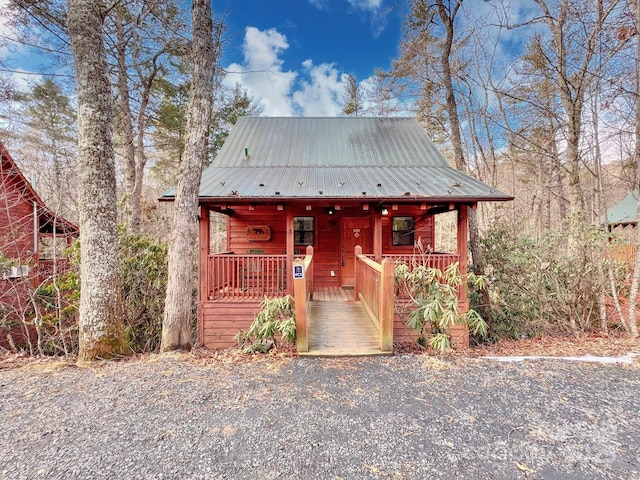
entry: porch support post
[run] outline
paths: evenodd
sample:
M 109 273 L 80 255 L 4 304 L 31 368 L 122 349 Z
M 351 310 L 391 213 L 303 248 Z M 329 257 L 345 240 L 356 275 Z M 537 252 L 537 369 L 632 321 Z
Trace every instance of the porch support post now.
M 199 294 L 198 317 L 197 340 L 200 344 L 204 344 L 204 316 L 203 318 L 204 302 L 208 301 L 209 293 L 209 280 L 210 276 L 208 271 L 210 250 L 210 212 L 207 206 L 200 205 L 199 232 Z
M 379 210 L 374 210 L 374 219 L 373 242 L 373 248 L 374 258 L 376 262 L 380 263 L 382 258 L 382 217 Z
M 210 213 L 208 208 L 202 205 L 200 209 L 199 230 L 199 245 L 200 249 L 199 262 L 199 298 L 201 302 L 208 300 L 208 266 L 208 258 L 210 254 Z
M 306 278 L 294 278 L 293 281 L 294 308 L 296 328 L 296 348 L 298 353 L 308 352 L 307 319 L 307 311 L 308 307 L 307 303 Z M 296 260 L 292 265 L 301 268 L 304 272 L 304 262 L 300 260 Z
M 466 276 L 468 272 L 468 206 L 463 204 L 458 206 L 457 231 L 457 252 L 459 256 L 459 268 L 461 276 L 465 279 L 459 289 L 459 308 L 461 312 L 465 312 L 469 310 L 468 292 L 467 291 Z
M 380 350 L 383 352 L 393 352 L 393 316 L 394 294 L 394 263 L 389 259 L 384 259 L 381 264 L 381 273 L 379 291 L 379 307 L 378 307 L 380 327 Z
M 306 255 L 303 261 L 297 260 L 293 265 L 301 269 L 303 277 L 293 278 L 294 304 L 294 308 L 296 328 L 296 348 L 299 353 L 304 353 L 309 351 L 308 335 L 308 309 L 309 303 L 312 298 L 313 288 L 313 246 L 308 246 L 306 250 Z
M 293 264 L 294 252 L 295 248 L 294 241 L 294 217 L 290 208 L 287 208 L 285 217 L 286 227 L 285 229 L 286 233 L 286 265 L 285 272 L 287 289 L 287 293 L 293 294 Z
M 360 291 L 362 287 L 358 281 L 358 258 L 362 253 L 362 248 L 360 245 L 356 245 L 354 251 L 354 265 L 353 269 L 354 281 L 354 300 L 359 302 L 359 297 Z

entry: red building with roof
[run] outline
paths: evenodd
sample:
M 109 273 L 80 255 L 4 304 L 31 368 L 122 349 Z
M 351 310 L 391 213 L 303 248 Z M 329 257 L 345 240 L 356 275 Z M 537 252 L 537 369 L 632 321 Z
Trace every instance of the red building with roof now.
M 380 344 L 375 348 L 388 349 L 391 341 L 409 337 L 409 333 L 398 318 L 388 319 L 390 294 L 378 290 L 383 260 L 413 257 L 417 240 L 429 250 L 428 263 L 441 268 L 458 261 L 462 274 L 467 271 L 467 210 L 476 208 L 478 202 L 512 200 L 509 196 L 449 166 L 418 122 L 410 118 L 243 118 L 238 121 L 212 165 L 203 173 L 200 192 L 200 277 L 198 341 L 211 348 L 223 348 L 234 344 L 232 337 L 239 330 L 247 330 L 263 298 L 291 294 L 306 312 L 296 312 L 296 322 L 309 312 L 309 324 L 298 325 L 298 336 L 310 336 L 297 344 L 300 353 L 316 349 L 313 330 L 319 326 L 317 309 L 331 305 L 346 313 L 354 302 L 366 312 L 380 333 Z M 435 216 L 445 212 L 457 212 L 456 251 L 443 251 L 435 242 Z M 218 252 L 210 250 L 220 215 L 224 216 L 224 245 Z M 303 299 L 294 284 L 293 265 L 303 263 L 306 288 Z M 468 308 L 466 289 L 460 290 L 460 307 Z M 174 191 L 167 191 L 160 200 L 173 200 Z M 355 314 L 351 313 L 339 322 L 346 326 Z M 356 245 L 361 247 L 363 255 L 356 254 Z M 340 317 L 339 312 L 324 317 Z

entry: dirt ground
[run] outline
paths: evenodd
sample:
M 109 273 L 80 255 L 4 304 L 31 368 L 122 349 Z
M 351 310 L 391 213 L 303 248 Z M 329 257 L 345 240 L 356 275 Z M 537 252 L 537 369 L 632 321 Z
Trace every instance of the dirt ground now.
M 241 356 L 234 351 L 142 356 L 124 361 L 101 362 L 82 367 L 56 359 L 29 359 L 16 355 L 0 356 L 0 421 L 3 443 L 0 453 L 0 479 L 144 479 L 151 478 L 182 479 L 250 478 L 405 479 L 444 478 L 481 479 L 640 479 L 640 356 L 626 363 L 603 364 L 553 359 L 500 363 L 483 355 L 623 355 L 640 349 L 624 339 L 586 337 L 577 341 L 539 339 L 439 355 L 421 353 L 367 358 L 299 358 L 284 350 L 264 356 Z

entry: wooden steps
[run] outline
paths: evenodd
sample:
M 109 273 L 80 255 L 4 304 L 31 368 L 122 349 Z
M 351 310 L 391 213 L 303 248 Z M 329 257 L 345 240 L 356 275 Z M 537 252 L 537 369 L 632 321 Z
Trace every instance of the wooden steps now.
M 353 300 L 353 290 L 344 289 L 337 287 L 328 287 L 314 290 L 314 298 L 309 305 L 308 328 L 309 352 L 298 353 L 302 356 L 363 356 L 388 354 L 379 350 L 379 332 L 360 303 Z

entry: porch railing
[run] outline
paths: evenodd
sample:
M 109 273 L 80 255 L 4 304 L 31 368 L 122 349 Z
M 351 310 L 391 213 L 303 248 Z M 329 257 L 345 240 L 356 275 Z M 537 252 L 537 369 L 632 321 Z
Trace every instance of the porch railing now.
M 433 254 L 415 255 L 410 254 L 404 255 L 382 255 L 383 258 L 387 258 L 393 261 L 393 262 L 402 261 L 410 267 L 415 264 L 426 264 L 427 267 L 436 268 L 442 271 L 451 265 L 459 261 L 459 255 L 451 253 L 431 253 Z
M 49 281 L 53 278 L 54 275 L 60 275 L 66 272 L 70 269 L 70 263 L 68 258 L 60 258 L 55 260 L 51 259 L 40 259 L 38 262 L 38 282 L 43 283 Z
M 393 348 L 393 313 L 394 291 L 394 262 L 389 259 L 383 259 L 381 265 L 362 254 L 361 246 L 355 246 L 354 274 L 355 278 L 354 292 L 355 300 L 359 300 L 378 329 L 380 341 L 379 347 L 382 352 L 391 352 Z
M 282 296 L 287 293 L 287 282 L 286 255 L 237 255 L 230 253 L 209 256 L 206 275 L 208 288 L 208 300 L 255 298 Z

